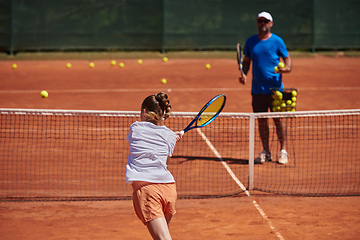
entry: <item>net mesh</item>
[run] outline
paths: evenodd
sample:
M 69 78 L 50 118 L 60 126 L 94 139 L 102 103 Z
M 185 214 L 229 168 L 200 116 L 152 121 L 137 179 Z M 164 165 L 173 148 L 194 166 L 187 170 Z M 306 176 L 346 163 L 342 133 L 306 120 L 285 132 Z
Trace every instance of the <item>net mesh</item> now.
M 349 111 L 310 112 L 255 114 L 255 121 L 259 118 L 269 118 L 270 132 L 270 146 L 274 161 L 255 165 L 253 179 L 249 179 L 249 138 L 250 114 L 230 113 L 222 113 L 215 121 L 201 129 L 189 131 L 177 145 L 172 159 L 168 163 L 169 169 L 175 177 L 179 198 L 199 198 L 235 195 L 243 191 L 235 180 L 239 180 L 245 187 L 249 188 L 249 181 L 253 181 L 255 190 L 285 194 L 312 196 L 339 196 L 360 194 L 360 124 L 360 110 L 347 110 Z M 138 112 L 74 111 L 49 110 L 0 109 L 0 201 L 26 201 L 47 200 L 51 201 L 84 200 L 114 200 L 131 199 L 132 193 L 131 186 L 125 182 L 125 169 L 128 152 L 128 143 L 126 139 L 129 127 L 133 122 L 139 120 Z M 277 152 L 279 147 L 274 124 L 271 118 L 283 118 L 287 131 L 287 149 L 291 160 L 286 166 L 275 163 Z M 182 130 L 197 113 L 175 113 L 165 121 L 166 125 L 175 131 Z M 257 124 L 255 124 L 255 154 L 262 151 Z
M 274 163 L 259 166 L 255 168 L 255 189 L 263 191 L 287 194 L 317 196 L 330 195 L 358 195 L 360 189 L 359 185 L 360 163 L 359 149 L 360 143 L 360 120 L 359 112 L 328 112 L 293 115 L 282 119 L 286 127 L 287 150 L 290 155 L 290 163 L 285 166 Z M 270 138 L 271 152 L 276 154 L 272 157 L 277 160 L 280 147 L 276 137 L 276 127 L 272 123 Z M 256 145 L 259 152 L 261 144 L 259 140 Z M 265 117 L 269 118 L 269 114 Z

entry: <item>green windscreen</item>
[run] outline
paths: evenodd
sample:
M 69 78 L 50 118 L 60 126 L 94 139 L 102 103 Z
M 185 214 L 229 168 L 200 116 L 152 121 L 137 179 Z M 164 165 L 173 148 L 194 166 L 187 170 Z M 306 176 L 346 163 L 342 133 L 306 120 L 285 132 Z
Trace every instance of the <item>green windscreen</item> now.
M 242 0 L 122 0 L 70 0 L 47 1 L 37 0 L 0 0 L 0 51 L 16 52 L 21 51 L 43 51 L 52 50 L 56 51 L 73 50 L 160 50 L 164 51 L 177 50 L 235 50 L 236 43 L 240 42 L 244 46 L 246 39 L 252 35 L 257 34 L 256 17 L 259 12 L 264 11 L 270 12 L 274 20 L 272 32 L 282 37 L 289 49 L 360 49 L 360 31 L 359 27 L 360 17 L 360 0 L 345 0 L 341 1 L 329 0 L 275 0 L 271 1 L 257 0 L 248 1 Z

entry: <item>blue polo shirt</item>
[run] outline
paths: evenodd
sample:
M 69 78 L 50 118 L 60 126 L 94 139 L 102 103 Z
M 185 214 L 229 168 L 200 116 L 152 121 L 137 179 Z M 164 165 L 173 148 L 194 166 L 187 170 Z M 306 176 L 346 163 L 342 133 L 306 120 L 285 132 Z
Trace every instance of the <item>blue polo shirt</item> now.
M 274 68 L 280 61 L 280 57 L 285 58 L 289 56 L 286 46 L 284 42 L 280 37 L 273 33 L 268 40 L 260 40 L 256 34 L 247 39 L 244 49 L 244 55 L 251 58 L 252 62 L 252 72 L 253 76 L 252 83 L 252 88 L 251 92 L 257 94 L 267 94 L 271 93 L 271 88 L 277 88 L 283 90 L 282 75 L 283 74 L 275 73 Z

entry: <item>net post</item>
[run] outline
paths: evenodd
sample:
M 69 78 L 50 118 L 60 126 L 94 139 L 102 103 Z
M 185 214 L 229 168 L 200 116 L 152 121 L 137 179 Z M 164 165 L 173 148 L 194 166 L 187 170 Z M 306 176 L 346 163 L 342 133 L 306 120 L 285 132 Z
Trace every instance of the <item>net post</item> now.
M 253 113 L 250 114 L 249 123 L 249 190 L 253 190 L 254 186 L 254 142 L 255 136 L 254 138 L 255 128 L 255 114 Z

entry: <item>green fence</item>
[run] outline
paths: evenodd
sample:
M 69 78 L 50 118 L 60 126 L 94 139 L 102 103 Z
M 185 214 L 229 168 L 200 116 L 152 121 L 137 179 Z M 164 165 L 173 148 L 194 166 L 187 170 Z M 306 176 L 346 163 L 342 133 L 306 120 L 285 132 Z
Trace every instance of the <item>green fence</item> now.
M 21 51 L 43 51 L 52 50 L 56 51 L 73 50 L 159 50 L 163 51 L 174 50 L 234 50 L 237 42 L 244 42 L 250 36 L 257 33 L 255 21 L 258 12 L 267 11 L 273 15 L 274 21 L 273 32 L 281 36 L 285 41 L 289 49 L 360 49 L 360 0 L 345 0 L 341 1 L 329 0 L 216 0 L 59 0 L 55 1 L 33 0 L 0 0 L 0 51 L 14 53 Z

